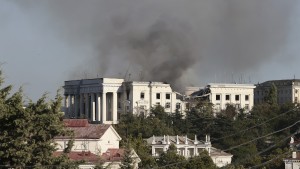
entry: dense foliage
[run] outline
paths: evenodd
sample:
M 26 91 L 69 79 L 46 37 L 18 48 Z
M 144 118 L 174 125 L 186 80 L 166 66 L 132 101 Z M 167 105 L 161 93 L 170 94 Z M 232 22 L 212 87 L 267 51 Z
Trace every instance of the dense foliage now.
M 130 140 L 132 147 L 135 149 L 142 160 L 141 167 L 146 168 L 156 166 L 171 166 L 175 167 L 177 166 L 169 165 L 178 161 L 183 161 L 182 164 L 191 168 L 192 163 L 200 160 L 201 156 L 193 158 L 187 161 L 176 157 L 175 152 L 169 151 L 158 159 L 151 158 L 151 147 L 141 138 L 148 138 L 154 135 L 187 135 L 192 139 L 196 133 L 199 139 L 203 139 L 206 134 L 210 134 L 213 146 L 226 151 L 234 155 L 232 164 L 226 168 L 246 168 L 255 166 L 277 169 L 284 167 L 282 159 L 290 156 L 288 145 L 289 138 L 298 132 L 299 128 L 299 110 L 297 104 L 291 104 L 277 105 L 277 88 L 273 85 L 269 92 L 269 94 L 265 99 L 265 103 L 257 105 L 248 113 L 244 113 L 243 109 L 237 111 L 233 105 L 228 105 L 226 110 L 213 114 L 213 105 L 205 101 L 200 100 L 186 113 L 185 117 L 177 111 L 171 114 L 166 113 L 161 106 L 154 107 L 148 117 L 135 116 L 131 114 L 123 115 L 120 122 L 116 127 L 121 136 Z M 202 164 L 194 164 L 197 166 Z
M 52 139 L 56 136 L 70 134 L 63 126 L 62 119 L 63 114 L 60 112 L 61 106 L 60 104 L 62 99 L 58 94 L 55 100 L 51 101 L 50 103 L 46 102 L 46 97 L 45 95 L 36 102 L 37 103 L 30 102 L 26 108 L 24 106 L 23 94 L 21 89 L 15 93 L 11 94 L 12 86 L 2 87 L 4 82 L 0 71 L 0 125 L 1 123 L 0 132 L 0 168 L 8 167 L 19 168 L 23 168 L 27 167 L 32 168 L 53 168 L 54 165 L 57 168 L 74 168 L 75 164 L 70 163 L 66 156 L 54 157 L 53 153 L 55 150 L 55 145 Z

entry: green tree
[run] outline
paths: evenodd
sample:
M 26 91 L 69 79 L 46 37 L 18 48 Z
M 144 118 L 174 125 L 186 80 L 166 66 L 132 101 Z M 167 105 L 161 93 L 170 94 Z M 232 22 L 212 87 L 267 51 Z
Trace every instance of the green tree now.
M 275 84 L 273 83 L 272 83 L 269 90 L 268 94 L 265 99 L 265 100 L 268 104 L 276 106 L 277 105 L 277 101 L 278 97 L 277 88 Z
M 71 165 L 66 157 L 67 156 L 55 157 L 52 155 L 55 150 L 54 137 L 57 136 L 71 134 L 64 127 L 62 120 L 63 115 L 60 111 L 62 98 L 57 94 L 56 99 L 50 102 L 46 102 L 46 95 L 45 95 L 35 103 L 30 102 L 27 108 L 24 108 L 23 94 L 21 89 L 11 95 L 9 94 L 13 86 L 10 85 L 0 89 L 0 125 L 1 123 L 0 132 L 0 166 L 11 166 L 15 168 L 23 168 L 28 165 L 32 168 L 45 168 L 45 166 L 54 165 Z M 0 86 L 2 87 L 4 81 L 2 77 L 2 73 L 0 70 Z
M 159 167 L 163 167 L 167 169 L 180 169 L 185 168 L 186 162 L 187 162 L 185 158 L 182 156 L 177 154 L 176 147 L 174 144 L 171 144 L 168 149 L 167 152 L 163 152 L 160 156 L 157 162 Z
M 205 152 L 201 152 L 198 156 L 193 157 L 188 160 L 188 163 L 187 163 L 185 168 L 194 169 L 215 169 L 217 168 L 210 156 L 209 156 L 207 151 L 203 151 Z

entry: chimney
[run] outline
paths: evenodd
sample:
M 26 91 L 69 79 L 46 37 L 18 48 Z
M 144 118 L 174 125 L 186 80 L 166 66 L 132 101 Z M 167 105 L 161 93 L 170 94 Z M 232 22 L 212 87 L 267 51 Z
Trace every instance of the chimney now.
M 195 135 L 195 139 L 194 144 L 198 144 L 197 135 Z
M 153 137 L 152 144 L 156 144 L 155 138 L 154 134 Z
M 179 144 L 178 134 L 176 137 L 176 144 Z
M 297 158 L 297 152 L 293 151 L 292 153 L 292 157 L 293 159 Z
M 167 139 L 167 144 L 170 144 L 170 139 L 168 134 Z
M 186 134 L 185 140 L 185 144 L 188 144 L 188 139 Z

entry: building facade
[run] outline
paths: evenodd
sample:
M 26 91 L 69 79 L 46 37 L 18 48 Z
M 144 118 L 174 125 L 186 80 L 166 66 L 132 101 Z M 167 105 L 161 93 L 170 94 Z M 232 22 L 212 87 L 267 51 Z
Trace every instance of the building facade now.
M 259 104 L 264 102 L 265 101 L 265 97 L 268 95 L 271 85 L 273 84 L 276 86 L 277 90 L 277 96 L 278 96 L 277 100 L 278 104 L 291 103 L 300 103 L 300 79 L 290 79 L 288 80 L 273 80 L 264 82 L 256 85 L 255 92 L 254 91 L 255 104 Z
M 300 167 L 300 140 L 297 140 L 293 137 L 291 137 L 290 144 L 289 142 L 291 153 L 291 154 L 290 158 L 286 158 L 284 159 L 283 160 L 285 164 L 285 169 L 299 169 Z
M 117 124 L 121 114 L 122 113 L 132 112 L 134 114 L 147 116 L 149 114 L 150 108 L 159 105 L 163 106 L 166 112 L 171 113 L 177 110 L 184 112 L 185 106 L 182 95 L 172 90 L 170 84 L 159 82 L 143 82 L 135 81 L 127 82 L 123 79 L 107 78 L 99 78 L 95 79 L 89 79 L 66 81 L 64 86 L 65 104 L 65 115 L 70 118 L 86 118 L 93 122 L 108 124 Z
M 146 140 L 149 145 L 151 145 L 152 149 L 152 156 L 157 157 L 159 157 L 162 152 L 166 152 L 171 144 L 175 145 L 177 149 L 177 153 L 180 155 L 184 156 L 185 158 L 189 158 L 194 156 L 198 156 L 201 152 L 206 151 L 208 152 L 209 156 L 210 156 L 217 167 L 223 167 L 229 164 L 231 164 L 232 156 L 231 154 L 225 152 L 220 150 L 213 147 L 212 146 L 210 140 L 210 136 L 207 135 L 205 141 L 197 140 L 197 139 L 196 135 L 194 141 L 186 137 L 188 136 L 167 136 L 163 135 L 165 136 L 153 136 L 147 139 Z
M 234 84 L 214 83 L 210 83 L 212 84 L 208 84 L 205 88 L 193 93 L 191 96 L 193 98 L 201 98 L 204 100 L 208 100 L 209 102 L 213 104 L 215 113 L 225 109 L 228 104 L 235 106 L 237 110 L 242 109 L 246 112 L 247 112 L 252 109 L 252 108 L 254 104 L 254 90 L 255 86 L 252 84 Z
M 124 155 L 124 149 L 119 148 L 119 143 L 121 138 L 112 125 L 106 124 L 90 124 L 87 119 L 64 119 L 65 127 L 69 130 L 74 132 L 74 136 L 58 136 L 54 138 L 56 146 L 56 151 L 53 156 L 67 155 L 71 160 L 76 161 L 84 161 L 84 163 L 80 164 L 78 168 L 83 169 L 94 169 L 96 165 L 101 164 L 103 168 L 115 169 L 119 169 L 123 159 Z M 138 164 L 141 160 L 133 149 L 132 149 L 130 153 L 130 157 L 132 158 L 132 168 L 138 168 Z M 73 140 L 73 144 L 72 148 L 70 152 L 64 153 L 64 151 L 67 147 L 70 140 Z

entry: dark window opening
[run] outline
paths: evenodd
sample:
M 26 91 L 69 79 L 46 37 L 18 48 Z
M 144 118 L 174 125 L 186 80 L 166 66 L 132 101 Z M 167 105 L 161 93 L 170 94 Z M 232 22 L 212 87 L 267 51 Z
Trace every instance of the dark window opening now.
M 228 102 L 230 99 L 230 95 L 226 95 L 225 98 Z
M 156 93 L 156 99 L 160 99 L 160 93 Z

